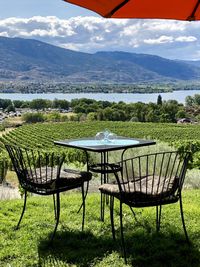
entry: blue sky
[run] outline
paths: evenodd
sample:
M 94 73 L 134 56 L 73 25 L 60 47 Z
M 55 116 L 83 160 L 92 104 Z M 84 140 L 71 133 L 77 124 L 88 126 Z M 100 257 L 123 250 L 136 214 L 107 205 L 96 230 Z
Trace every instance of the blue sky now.
M 117 19 L 105 19 L 94 13 L 85 9 L 69 4 L 61 0 L 0 0 L 0 36 L 9 37 L 18 37 L 35 39 L 68 49 L 90 53 L 94 53 L 98 51 L 123 51 L 158 55 L 167 58 L 171 59 L 200 60 L 200 22 L 185 22 L 169 20 L 144 20 L 134 19 L 130 20 L 126 19 L 121 20 Z
M 68 18 L 76 16 L 98 16 L 93 12 L 80 7 L 69 4 L 61 0 L 17 0 L 19 1 L 13 0 L 0 0 L 0 8 L 1 10 L 0 15 L 0 19 L 4 18 L 13 17 L 20 17 L 24 18 L 29 17 L 41 15 L 39 16 L 56 16 L 59 18 Z

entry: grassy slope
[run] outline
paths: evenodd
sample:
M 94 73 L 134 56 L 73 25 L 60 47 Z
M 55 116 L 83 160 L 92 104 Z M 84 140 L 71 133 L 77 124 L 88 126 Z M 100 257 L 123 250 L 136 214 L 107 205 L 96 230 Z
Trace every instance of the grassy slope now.
M 24 267 L 43 266 L 47 267 L 52 266 L 114 266 L 120 267 L 124 265 L 123 260 L 120 255 L 120 247 L 118 242 L 114 244 L 111 234 L 108 208 L 106 211 L 106 216 L 104 224 L 99 219 L 100 195 L 96 193 L 88 195 L 87 204 L 87 214 L 86 218 L 85 231 L 81 233 L 81 214 L 77 214 L 78 207 L 81 199 L 80 194 L 72 193 L 68 194 L 63 194 L 61 200 L 61 221 L 54 242 L 53 247 L 48 247 L 48 241 L 54 225 L 53 206 L 53 200 L 49 197 L 29 197 L 27 209 L 19 231 L 12 230 L 16 224 L 20 214 L 22 206 L 22 200 L 18 200 L 2 201 L 0 208 L 0 266 Z M 183 201 L 185 213 L 185 218 L 192 245 L 190 248 L 185 242 L 180 216 L 178 204 L 173 205 L 169 205 L 163 208 L 163 217 L 161 231 L 158 235 L 155 231 L 155 208 L 137 209 L 136 212 L 139 224 L 135 222 L 129 209 L 124 209 L 124 216 L 125 234 L 128 254 L 129 266 L 134 266 L 143 267 L 150 266 L 155 267 L 159 266 L 166 267 L 170 266 L 177 267 L 189 266 L 196 267 L 200 266 L 200 232 L 199 228 L 200 214 L 200 190 L 185 190 L 183 193 Z M 119 222 L 117 214 L 118 208 L 116 204 L 115 218 L 117 233 L 119 237 Z

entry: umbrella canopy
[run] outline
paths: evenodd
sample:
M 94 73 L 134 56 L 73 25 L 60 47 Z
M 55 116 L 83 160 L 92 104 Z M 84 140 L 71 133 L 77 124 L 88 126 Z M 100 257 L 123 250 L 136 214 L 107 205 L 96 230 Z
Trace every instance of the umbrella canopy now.
M 193 21 L 194 20 L 200 20 L 200 0 L 63 0 L 67 2 L 86 8 L 95 12 L 106 18 L 144 18 L 167 19 L 172 19 Z

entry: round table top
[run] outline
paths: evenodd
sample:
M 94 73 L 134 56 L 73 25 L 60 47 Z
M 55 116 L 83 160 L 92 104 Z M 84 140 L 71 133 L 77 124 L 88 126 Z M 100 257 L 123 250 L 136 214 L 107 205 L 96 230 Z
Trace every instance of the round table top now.
M 77 139 L 54 141 L 55 144 L 63 146 L 68 147 L 85 150 L 86 151 L 101 152 L 99 153 L 106 152 L 117 150 L 125 150 L 129 148 L 144 146 L 146 146 L 156 144 L 156 142 L 151 140 L 145 140 L 141 139 L 118 136 L 117 138 L 111 139 L 98 139 L 94 137 L 89 137 Z
M 70 145 L 79 146 L 87 147 L 100 146 L 122 146 L 135 145 L 139 143 L 139 141 L 138 140 L 128 139 L 120 139 L 104 140 L 106 139 L 99 140 L 89 139 L 87 140 L 74 140 L 69 142 Z

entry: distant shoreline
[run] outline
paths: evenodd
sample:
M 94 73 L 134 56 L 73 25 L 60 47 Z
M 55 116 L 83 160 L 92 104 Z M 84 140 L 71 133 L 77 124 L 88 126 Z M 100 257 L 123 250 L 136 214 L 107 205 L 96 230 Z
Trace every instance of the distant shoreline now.
M 200 82 L 196 81 L 192 82 L 184 82 L 154 83 L 148 82 L 150 83 L 125 84 L 89 83 L 77 83 L 55 82 L 51 81 L 45 82 L 9 81 L 0 81 L 0 93 L 9 94 L 9 93 L 34 94 L 88 94 L 97 94 L 101 93 L 108 94 L 142 94 L 169 93 L 177 91 L 187 91 L 200 90 Z
M 60 91 L 54 92 L 48 91 L 50 92 L 25 92 L 11 91 L 13 92 L 7 91 L 0 91 L 0 94 L 31 94 L 29 95 L 38 94 L 78 94 L 97 94 L 95 93 L 102 94 L 152 94 L 167 93 L 171 93 L 179 91 L 200 91 L 200 87 L 199 89 L 183 89 L 179 88 L 181 89 L 172 90 L 156 91 L 157 92 L 152 91 L 148 92 L 137 91 L 133 92 L 120 91 L 114 92 L 94 91 L 78 91 L 80 92 L 72 91 L 68 91 L 64 92 Z

